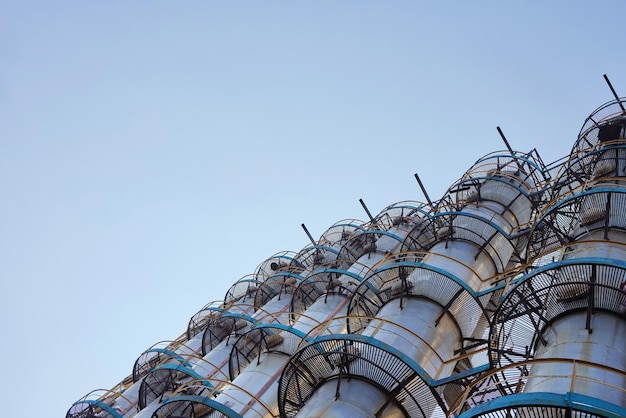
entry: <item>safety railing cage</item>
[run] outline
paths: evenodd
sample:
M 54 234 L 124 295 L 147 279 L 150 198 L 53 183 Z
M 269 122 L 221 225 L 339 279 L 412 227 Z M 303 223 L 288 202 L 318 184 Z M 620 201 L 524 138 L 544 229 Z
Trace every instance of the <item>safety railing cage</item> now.
M 283 370 L 279 383 L 278 393 L 280 417 L 295 417 L 317 389 L 324 384 L 337 384 L 336 394 L 340 394 L 342 382 L 353 379 L 367 381 L 382 391 L 387 395 L 387 402 L 381 406 L 381 410 L 375 412 L 376 417 L 391 403 L 398 407 L 408 418 L 444 417 L 445 403 L 439 394 L 427 382 L 427 378 L 419 366 L 407 358 L 403 358 L 401 353 L 394 353 L 393 347 L 386 346 L 371 338 L 353 335 L 321 337 L 299 350 L 289 361 Z
M 552 206 L 548 207 L 538 220 L 531 233 L 527 252 L 529 259 L 537 258 L 544 253 L 552 251 L 557 248 L 582 239 L 593 239 L 598 238 L 606 240 L 624 241 L 624 237 L 613 237 L 616 231 L 626 232 L 626 187 L 602 184 L 590 189 L 583 185 L 572 191 L 572 194 L 561 199 Z
M 317 243 L 319 245 L 338 248 L 350 238 L 354 234 L 360 231 L 364 231 L 365 230 L 363 221 L 354 219 L 345 219 L 337 222 L 325 231 L 320 238 Z
M 626 98 L 620 98 L 608 102 L 595 109 L 586 119 L 583 124 L 579 133 L 578 138 L 571 151 L 570 155 L 578 155 L 585 150 L 594 147 L 600 143 L 613 140 L 617 138 L 624 138 L 622 129 L 624 125 L 626 112 L 624 106 L 626 103 Z
M 278 271 L 264 281 L 256 291 L 254 301 L 254 305 L 257 309 L 261 308 L 276 296 L 281 297 L 288 294 L 291 296 L 299 284 L 304 278 L 300 273 L 304 272 L 304 268 L 299 268 L 295 269 L 291 267 L 287 267 L 282 270 Z
M 71 406 L 66 414 L 66 418 L 121 418 L 127 414 L 134 415 L 137 411 L 134 400 L 126 399 L 123 393 L 114 391 L 101 389 L 90 392 Z M 126 406 L 123 410 L 117 405 L 121 399 Z
M 477 294 L 464 283 L 450 273 L 429 265 L 421 261 L 426 253 L 416 252 L 398 254 L 392 262 L 374 271 L 366 277 L 361 285 L 355 290 L 348 307 L 348 328 L 350 333 L 359 332 L 366 327 L 370 317 L 374 317 L 383 306 L 396 298 L 401 308 L 403 299 L 412 298 L 425 298 L 440 304 L 443 308 L 443 314 L 452 312 L 464 337 L 470 338 L 475 329 L 477 318 L 488 318 L 485 307 L 493 297 L 489 292 Z
M 561 260 L 537 268 L 516 280 L 503 298 L 495 313 L 489 338 L 491 364 L 495 367 L 503 367 L 513 363 L 518 363 L 532 359 L 537 345 L 544 344 L 542 334 L 544 329 L 557 319 L 571 312 L 585 312 L 585 324 L 579 324 L 590 332 L 593 330 L 591 318 L 594 313 L 600 311 L 623 315 L 626 310 L 626 260 L 595 258 L 576 258 Z M 525 370 L 518 370 L 522 375 Z
M 225 305 L 220 301 L 214 301 L 206 305 L 199 311 L 190 318 L 187 329 L 187 339 L 191 339 L 196 335 L 202 332 L 211 321 L 223 313 Z
M 256 269 L 253 275 L 253 279 L 259 282 L 263 282 L 280 270 L 285 271 L 301 271 L 306 268 L 297 260 L 297 253 L 290 251 L 284 251 L 274 255 L 262 262 Z
M 285 326 L 281 324 L 258 323 L 249 331 L 240 337 L 235 343 L 231 352 L 229 363 L 229 369 L 230 379 L 233 380 L 251 364 L 256 361 L 259 364 L 263 355 L 268 355 L 272 353 L 277 353 L 289 356 L 296 352 L 304 337 L 304 334 L 289 326 Z
M 457 398 L 451 404 L 449 415 L 458 418 L 505 418 L 509 417 L 550 418 L 580 417 L 589 418 L 620 418 L 626 416 L 626 410 L 623 406 L 579 393 L 579 386 L 597 385 L 608 398 L 619 399 L 626 399 L 626 387 L 610 383 L 617 381 L 626 381 L 626 371 L 574 359 L 535 359 L 512 364 L 505 367 L 490 370 L 468 384 Z M 555 386 L 548 392 L 524 392 L 525 388 L 540 379 L 557 379 L 561 381 L 560 390 Z M 543 366 L 557 367 L 560 372 L 558 376 L 542 375 L 528 375 L 528 371 Z M 593 373 L 587 373 L 591 369 L 596 370 L 595 376 L 605 376 L 605 380 L 590 378 Z M 520 374 L 521 369 L 526 373 Z M 586 371 L 581 375 L 580 370 Z
M 295 257 L 299 264 L 305 267 L 306 270 L 312 270 L 318 266 L 327 264 L 332 262 L 339 257 L 339 251 L 337 249 L 323 245 L 311 244 L 302 249 Z
M 385 208 L 376 216 L 372 222 L 377 228 L 386 231 L 396 228 L 404 228 L 409 229 L 428 214 L 432 209 L 429 205 L 415 201 L 401 201 L 390 205 Z
M 255 279 L 256 275 L 252 274 L 243 277 L 235 282 L 229 289 L 226 294 L 224 300 L 225 305 L 252 303 L 258 287 L 264 282 L 259 280 Z
M 143 379 L 139 391 L 138 403 L 139 409 L 143 409 L 152 402 L 158 399 L 162 401 L 168 393 L 171 393 L 187 381 L 203 378 L 190 368 L 182 365 L 165 364 L 152 369 Z M 203 383 L 207 390 L 214 388 L 208 380 L 204 380 Z
M 134 363 L 132 377 L 133 375 L 133 382 L 137 382 L 147 375 L 150 371 L 159 366 L 166 363 L 179 364 L 190 367 L 190 365 L 183 356 L 173 351 L 166 348 L 162 348 L 154 345 L 153 347 L 143 352 Z
M 355 284 L 359 282 L 363 279 L 354 273 L 347 270 L 342 270 L 335 267 L 337 263 L 334 262 L 327 266 L 319 268 L 307 275 L 294 292 L 294 296 L 292 302 L 291 312 L 296 313 L 303 312 L 322 296 L 332 294 L 341 294 L 346 295 L 350 292 L 346 284 L 339 278 L 347 276 L 354 279 Z
M 481 201 L 495 201 L 505 205 L 514 213 L 518 212 L 515 207 L 526 203 L 519 200 L 528 199 L 536 206 L 541 203 L 544 191 L 549 183 L 550 175 L 539 155 L 535 149 L 527 153 L 499 151 L 488 154 L 480 159 L 456 182 L 450 187 L 439 202 L 437 208 L 447 211 L 454 210 L 461 210 L 464 206 Z M 520 224 L 524 224 L 524 220 L 520 219 Z
M 231 341 L 235 341 L 238 337 L 242 335 L 254 324 L 255 320 L 249 316 L 237 313 L 225 312 L 221 316 L 214 318 L 206 327 L 202 337 L 202 356 L 206 355 L 224 340 Z

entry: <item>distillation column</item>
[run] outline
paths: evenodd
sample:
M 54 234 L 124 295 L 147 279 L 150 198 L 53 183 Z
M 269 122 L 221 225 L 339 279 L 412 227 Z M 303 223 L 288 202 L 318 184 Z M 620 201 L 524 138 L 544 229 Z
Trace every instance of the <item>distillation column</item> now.
M 326 259 L 318 268 L 310 269 L 303 279 L 297 282 L 292 290 L 290 321 L 261 321 L 253 326 L 249 333 L 239 338 L 232 351 L 230 362 L 230 376 L 233 382 L 221 389 L 215 401 L 232 409 L 242 416 L 259 416 L 263 410 L 267 417 L 278 413 L 277 387 L 280 374 L 284 366 L 300 345 L 311 337 L 307 333 L 336 316 L 345 316 L 350 295 L 362 280 L 365 273 L 399 247 L 410 230 L 409 224 L 418 220 L 423 212 L 418 208 L 403 204 L 390 207 L 366 227 L 353 227 L 351 223 L 335 224 L 319 241 L 338 249 L 335 259 Z M 326 333 L 346 333 L 345 324 L 329 328 Z M 389 221 L 396 212 L 403 219 L 395 223 Z M 256 293 L 263 291 L 262 285 Z M 336 234 L 340 228 L 342 234 Z
M 481 389 L 475 391 L 476 400 L 468 399 L 463 417 L 495 417 L 505 413 L 521 416 L 554 417 L 584 416 L 589 417 L 626 417 L 626 304 L 626 113 L 620 100 L 601 106 L 586 121 L 569 158 L 562 166 L 554 182 L 551 202 L 543 211 L 531 235 L 529 254 L 536 258 L 536 264 L 527 273 L 514 281 L 496 313 L 491 334 L 491 355 L 494 367 L 502 368 L 500 372 L 486 376 Z
M 455 371 L 457 354 L 465 349 L 464 343 L 483 335 L 487 320 L 484 308 L 492 297 L 486 290 L 494 286 L 488 279 L 506 270 L 511 262 L 520 262 L 519 249 L 534 212 L 535 186 L 543 181 L 543 168 L 531 155 L 499 153 L 483 158 L 450 190 L 438 205 L 438 211 L 417 225 L 405 241 L 403 251 L 390 258 L 387 263 L 373 271 L 355 291 L 350 303 L 348 326 L 351 334 L 338 336 L 323 336 L 301 349 L 291 360 L 282 375 L 279 390 L 281 416 L 313 417 L 322 416 L 395 416 L 430 417 L 447 409 L 445 395 L 434 389 L 435 378 L 446 379 Z
M 418 204 L 411 202 L 401 202 L 387 208 L 372 224 L 372 228 L 365 228 L 353 222 L 341 222 L 330 228 L 318 242 L 304 249 L 289 261 L 272 258 L 263 263 L 256 275 L 270 265 L 273 274 L 263 280 L 250 280 L 237 282 L 227 295 L 225 302 L 230 312 L 242 305 L 244 298 L 233 295 L 253 295 L 255 312 L 252 316 L 251 327 L 245 326 L 230 350 L 228 365 L 230 382 L 209 381 L 217 386 L 214 395 L 207 399 L 206 390 L 195 381 L 189 381 L 179 388 L 158 407 L 153 416 L 185 415 L 191 411 L 230 416 L 273 416 L 277 408 L 276 393 L 277 377 L 288 358 L 302 342 L 307 331 L 334 316 L 344 314 L 349 293 L 362 279 L 362 274 L 380 261 L 391 248 L 398 247 L 410 229 L 409 225 L 423 213 Z M 218 351 L 223 358 L 224 342 L 211 337 L 219 346 L 203 344 L 204 360 L 210 364 L 209 357 Z M 190 321 L 188 334 L 206 325 L 201 320 L 203 310 Z M 225 313 L 210 320 L 203 335 L 213 335 L 214 324 L 225 320 Z M 335 327 L 325 332 L 346 332 L 344 328 Z M 293 275 L 293 265 L 302 268 L 298 275 Z M 197 396 L 201 391 L 204 398 Z M 191 399 L 188 393 L 195 393 Z

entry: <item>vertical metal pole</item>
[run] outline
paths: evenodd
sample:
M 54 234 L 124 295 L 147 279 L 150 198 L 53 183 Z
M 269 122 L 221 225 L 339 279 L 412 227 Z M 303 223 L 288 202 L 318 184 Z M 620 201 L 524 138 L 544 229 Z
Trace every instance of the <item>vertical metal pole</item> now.
M 308 230 L 304 223 L 302 223 L 301 226 L 307 235 L 313 245 L 316 245 L 316 243 L 312 236 Z
M 605 73 L 603 76 L 611 91 L 618 103 L 622 111 L 622 112 L 626 112 L 626 110 L 615 90 L 612 85 L 607 75 Z
M 427 200 L 428 203 L 431 208 L 434 207 L 432 202 L 422 182 L 417 173 L 414 174 L 414 175 L 421 189 L 423 194 Z
M 511 154 L 512 154 L 513 156 L 514 152 L 507 140 L 499 126 L 496 127 L 496 128 L 501 137 L 504 142 L 506 147 Z
M 362 199 L 359 199 L 359 201 L 366 212 L 371 222 L 374 222 L 374 219 L 367 207 Z

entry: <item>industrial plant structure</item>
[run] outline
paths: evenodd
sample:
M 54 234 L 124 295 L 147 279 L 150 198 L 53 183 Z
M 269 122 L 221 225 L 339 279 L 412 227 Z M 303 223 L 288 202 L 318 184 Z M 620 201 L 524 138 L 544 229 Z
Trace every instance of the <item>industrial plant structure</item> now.
M 506 150 L 481 157 L 439 200 L 431 200 L 416 175 L 428 203 L 405 201 L 392 204 L 373 217 L 362 200 L 368 221 L 345 220 L 335 223 L 316 241 L 303 226 L 312 243 L 298 252 L 277 253 L 261 263 L 254 273 L 235 282 L 221 301 L 209 303 L 192 316 L 185 332 L 175 340 L 150 347 L 139 355 L 128 377 L 111 389 L 93 391 L 70 406 L 66 418 L 295 417 L 626 417 L 626 98 L 616 98 L 593 112 L 584 123 L 570 154 L 561 160 L 545 165 L 537 151 L 514 152 L 500 130 Z

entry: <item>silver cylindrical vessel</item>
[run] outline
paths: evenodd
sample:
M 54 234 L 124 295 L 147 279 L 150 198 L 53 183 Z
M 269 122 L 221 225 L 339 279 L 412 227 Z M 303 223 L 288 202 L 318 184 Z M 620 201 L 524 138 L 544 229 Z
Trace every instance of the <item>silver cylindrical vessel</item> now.
M 626 375 L 613 373 L 609 369 L 626 370 L 626 319 L 612 313 L 598 312 L 594 315 L 593 321 L 601 326 L 594 327 L 591 333 L 585 328 L 586 312 L 577 312 L 558 319 L 551 324 L 542 334 L 545 343 L 538 342 L 535 356 L 536 360 L 555 360 L 553 361 L 538 362 L 532 366 L 523 393 L 543 392 L 564 394 L 570 392 L 584 394 L 626 408 L 626 398 L 623 393 L 626 386 Z M 569 359 L 581 361 L 572 368 L 572 363 L 559 361 L 559 359 Z

